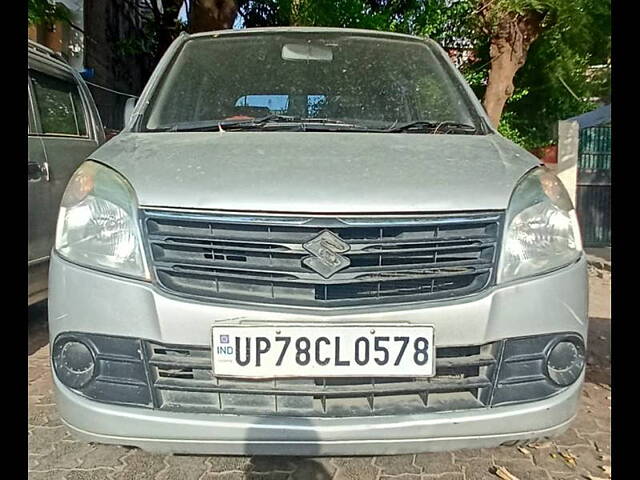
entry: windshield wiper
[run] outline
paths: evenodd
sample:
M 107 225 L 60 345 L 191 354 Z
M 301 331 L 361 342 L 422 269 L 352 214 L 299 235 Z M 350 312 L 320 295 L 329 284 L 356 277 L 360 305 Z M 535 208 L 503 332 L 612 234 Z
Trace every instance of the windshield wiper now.
M 282 127 L 306 130 L 331 130 L 340 129 L 352 131 L 366 131 L 371 130 L 366 127 L 348 123 L 340 120 L 320 118 L 309 118 L 283 115 L 279 114 L 273 114 L 253 119 L 239 120 L 222 120 L 214 121 L 186 122 L 178 123 L 161 131 L 179 132 L 190 131 L 208 131 L 248 129 Z
M 451 132 L 474 133 L 478 131 L 477 127 L 469 124 L 453 121 L 431 121 L 420 120 L 392 126 L 383 131 L 388 132 L 404 132 L 413 130 L 417 131 L 432 130 L 434 131 L 430 133 L 447 133 Z
M 254 119 L 232 125 L 241 127 L 246 124 L 250 125 L 276 123 L 288 123 L 295 126 L 304 125 L 305 127 L 311 125 L 334 125 L 342 127 L 367 128 L 358 125 L 335 119 L 292 116 L 277 114 L 273 114 L 267 116 Z
M 175 124 L 173 126 L 158 130 L 171 132 L 204 131 L 215 131 L 242 125 L 246 127 L 256 126 L 260 123 L 253 120 L 230 120 L 187 122 L 183 122 Z
M 275 114 L 271 114 L 266 116 L 257 118 L 252 120 L 246 120 L 250 123 L 280 122 L 305 123 L 317 123 L 324 124 L 328 123 L 346 125 L 351 125 L 350 123 L 341 120 L 328 118 L 304 117 L 289 115 Z

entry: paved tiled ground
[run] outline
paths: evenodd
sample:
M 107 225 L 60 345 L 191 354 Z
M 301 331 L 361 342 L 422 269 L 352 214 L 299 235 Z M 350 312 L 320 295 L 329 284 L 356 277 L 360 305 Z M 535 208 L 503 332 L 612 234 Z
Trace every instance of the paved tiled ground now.
M 84 443 L 74 440 L 60 423 L 52 394 L 44 307 L 32 308 L 29 329 L 29 478 L 35 480 L 45 479 L 88 480 L 131 480 L 135 479 L 176 480 L 306 479 L 319 480 L 379 479 L 410 480 L 438 479 L 443 480 L 509 479 L 530 480 L 609 478 L 611 393 L 610 382 L 610 305 L 608 301 L 610 286 L 609 273 L 593 272 L 590 279 L 591 293 L 591 320 L 587 380 L 578 417 L 566 433 L 553 441 L 522 447 L 505 447 L 482 450 L 466 450 L 447 453 L 367 457 L 313 458 L 281 457 L 221 457 L 152 455 L 136 449 Z M 501 476 L 494 471 L 498 467 L 504 467 L 513 477 Z

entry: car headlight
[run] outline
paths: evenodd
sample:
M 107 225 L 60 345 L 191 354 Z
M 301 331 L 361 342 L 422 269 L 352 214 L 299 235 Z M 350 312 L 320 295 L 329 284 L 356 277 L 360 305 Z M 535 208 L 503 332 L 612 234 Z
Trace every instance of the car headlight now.
M 125 179 L 113 170 L 95 162 L 87 161 L 72 176 L 63 196 L 59 213 L 56 234 L 55 249 L 61 256 L 70 261 L 85 266 L 137 278 L 148 279 L 149 275 L 141 240 L 137 216 L 137 202 L 134 191 Z
M 498 278 L 501 283 L 528 276 L 543 273 L 572 263 L 580 257 L 582 250 L 581 238 L 576 213 L 569 196 L 559 179 L 547 169 L 543 167 L 534 170 L 523 178 L 514 191 L 507 211 Z

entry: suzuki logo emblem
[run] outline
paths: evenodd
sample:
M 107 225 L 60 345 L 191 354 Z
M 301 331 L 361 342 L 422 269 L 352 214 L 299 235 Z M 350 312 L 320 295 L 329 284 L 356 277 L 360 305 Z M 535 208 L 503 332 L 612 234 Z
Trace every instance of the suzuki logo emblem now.
M 345 242 L 327 229 L 311 240 L 302 245 L 305 250 L 312 255 L 302 259 L 302 263 L 317 272 L 325 278 L 329 278 L 337 272 L 350 265 L 350 259 L 340 254 L 344 253 L 350 250 L 350 246 Z

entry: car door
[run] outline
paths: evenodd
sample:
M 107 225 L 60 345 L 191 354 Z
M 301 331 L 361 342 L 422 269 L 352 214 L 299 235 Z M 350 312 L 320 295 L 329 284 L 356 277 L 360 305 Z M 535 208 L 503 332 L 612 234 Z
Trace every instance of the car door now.
M 29 80 L 28 81 L 28 192 L 28 262 L 30 266 L 47 260 L 51 246 L 51 242 L 48 219 L 51 215 L 50 208 L 50 187 L 48 175 L 48 165 L 45 156 L 43 142 L 38 134 L 39 128 Z
M 69 72 L 62 70 L 47 69 L 30 71 L 31 81 L 40 128 L 39 137 L 43 144 L 49 171 L 49 202 L 50 214 L 47 218 L 47 227 L 50 240 L 50 249 L 53 244 L 58 210 L 63 193 L 72 174 L 79 166 L 99 145 L 98 141 L 92 131 L 87 98 L 80 88 L 77 79 Z

